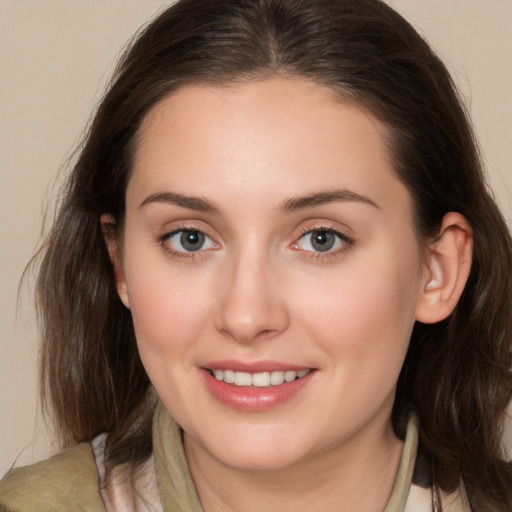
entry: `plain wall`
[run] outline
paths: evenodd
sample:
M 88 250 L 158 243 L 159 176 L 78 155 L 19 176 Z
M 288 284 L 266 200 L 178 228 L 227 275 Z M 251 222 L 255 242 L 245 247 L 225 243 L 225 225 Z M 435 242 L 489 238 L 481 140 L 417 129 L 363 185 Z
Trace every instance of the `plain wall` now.
M 157 0 L 0 0 L 0 241 L 0 386 L 0 475 L 9 468 L 18 456 L 17 466 L 45 456 L 52 451 L 51 438 L 37 409 L 37 356 L 38 346 L 33 307 L 33 280 L 30 275 L 21 289 L 21 300 L 17 311 L 17 291 L 21 275 L 39 240 L 45 204 L 52 203 L 60 180 L 59 174 L 84 128 L 121 48 L 133 32 L 157 11 L 170 3 Z M 512 122 L 512 30 L 512 1 L 506 0 L 389 0 L 427 38 L 445 60 L 464 94 L 473 116 L 487 165 L 490 180 L 507 219 L 512 219 L 512 148 L 510 137 Z

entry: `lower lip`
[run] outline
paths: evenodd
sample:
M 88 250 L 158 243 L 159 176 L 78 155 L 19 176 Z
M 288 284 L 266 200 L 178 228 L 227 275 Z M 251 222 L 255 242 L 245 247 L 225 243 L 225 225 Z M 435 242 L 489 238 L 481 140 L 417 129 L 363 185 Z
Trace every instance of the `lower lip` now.
M 311 371 L 305 376 L 290 382 L 286 382 L 280 385 L 258 388 L 260 387 L 251 387 L 237 386 L 218 380 L 205 369 L 200 369 L 208 390 L 213 396 L 217 400 L 221 403 L 239 411 L 250 412 L 255 412 L 267 410 L 282 404 L 290 400 L 304 389 L 309 383 L 315 371 Z

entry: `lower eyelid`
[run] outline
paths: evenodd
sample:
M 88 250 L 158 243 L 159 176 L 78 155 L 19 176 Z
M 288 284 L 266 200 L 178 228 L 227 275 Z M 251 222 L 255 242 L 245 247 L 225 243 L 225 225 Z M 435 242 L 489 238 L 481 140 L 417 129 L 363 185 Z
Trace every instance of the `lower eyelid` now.
M 314 226 L 302 232 L 296 240 L 290 247 L 295 250 L 306 253 L 309 258 L 316 259 L 334 259 L 352 247 L 355 243 L 353 239 L 341 231 L 325 226 Z M 219 249 L 223 246 L 217 242 L 202 229 L 195 226 L 184 225 L 186 226 L 178 226 L 170 231 L 158 237 L 157 240 L 165 251 L 177 257 L 183 257 L 187 258 L 200 257 L 213 250 Z M 302 249 L 300 246 L 300 240 L 306 235 L 322 231 L 334 234 L 338 239 L 335 243 L 335 247 L 322 251 L 311 249 Z M 177 248 L 170 244 L 171 238 L 183 232 L 200 232 L 206 239 L 206 247 L 202 247 L 196 250 L 187 250 L 184 248 Z
M 292 245 L 292 248 L 296 249 L 300 249 L 299 244 L 300 240 L 304 238 L 306 235 L 310 235 L 316 232 L 323 232 L 330 233 L 337 237 L 335 244 L 343 247 L 332 248 L 324 252 L 326 253 L 329 252 L 334 253 L 340 250 L 343 250 L 344 246 L 350 246 L 354 243 L 352 239 L 343 233 L 337 230 L 331 228 L 315 227 L 306 231 L 302 233 Z M 315 252 L 322 253 L 322 251 L 307 250 L 303 249 L 307 252 Z
M 158 240 L 161 246 L 168 252 L 183 256 L 189 256 L 198 255 L 207 251 L 220 247 L 220 245 L 216 242 L 203 230 L 188 226 L 186 227 L 180 227 L 160 236 Z M 180 236 L 184 232 L 196 232 L 200 233 L 205 237 L 206 247 L 201 247 L 195 251 L 177 248 L 170 241 L 175 237 Z

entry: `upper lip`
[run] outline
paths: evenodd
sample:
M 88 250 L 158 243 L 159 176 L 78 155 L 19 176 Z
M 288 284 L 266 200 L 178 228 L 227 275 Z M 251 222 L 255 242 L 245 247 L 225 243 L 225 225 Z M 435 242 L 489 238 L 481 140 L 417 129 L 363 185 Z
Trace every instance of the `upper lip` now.
M 256 361 L 224 360 L 223 360 L 211 362 L 201 366 L 204 368 L 210 370 L 231 370 L 237 372 L 256 373 L 278 371 L 299 371 L 313 368 L 306 366 L 268 360 Z

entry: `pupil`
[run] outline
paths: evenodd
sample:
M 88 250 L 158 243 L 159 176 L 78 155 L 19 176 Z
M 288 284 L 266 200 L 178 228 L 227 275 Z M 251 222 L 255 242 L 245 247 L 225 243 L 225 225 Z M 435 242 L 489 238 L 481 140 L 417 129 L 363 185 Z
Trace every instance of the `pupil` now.
M 199 250 L 202 246 L 204 242 L 204 235 L 197 231 L 184 231 L 181 236 L 181 243 L 184 249 L 190 251 L 195 251 Z
M 335 240 L 334 234 L 330 232 L 326 231 L 315 231 L 312 235 L 312 245 L 315 250 L 322 252 L 328 251 L 334 246 Z

